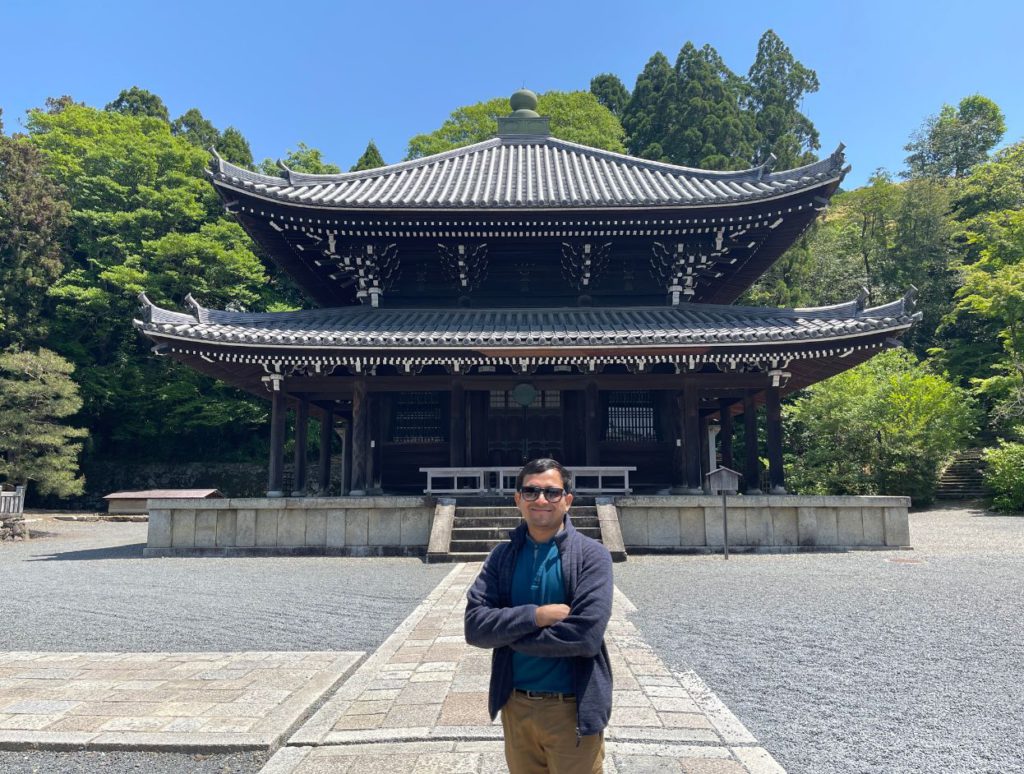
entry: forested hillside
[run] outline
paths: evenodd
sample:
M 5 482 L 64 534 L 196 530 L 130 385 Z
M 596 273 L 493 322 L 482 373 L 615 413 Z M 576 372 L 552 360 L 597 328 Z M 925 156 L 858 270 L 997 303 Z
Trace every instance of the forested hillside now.
M 231 162 L 274 174 L 275 162 L 254 160 L 242 129 L 213 126 L 196 107 L 173 119 L 159 96 L 131 85 L 101 108 L 58 95 L 28 114 L 25 134 L 0 134 L 0 352 L 0 361 L 0 480 L 34 480 L 34 494 L 73 497 L 89 486 L 75 471 L 75 455 L 82 461 L 180 462 L 264 460 L 266 405 L 150 353 L 131 325 L 140 291 L 161 305 L 180 306 L 189 292 L 211 307 L 253 310 L 288 310 L 308 303 L 226 214 L 204 174 L 211 147 Z M 908 354 L 812 389 L 788 401 L 792 483 L 805 492 L 910 492 L 927 501 L 937 467 L 950 452 L 984 432 L 1014 440 L 1024 422 L 1024 141 L 1006 137 L 1001 108 L 978 93 L 953 105 L 938 105 L 913 136 L 891 138 L 908 152 L 903 170 L 877 170 L 867 185 L 835 195 L 829 210 L 744 298 L 744 303 L 798 307 L 847 301 L 866 288 L 872 305 L 896 299 L 914 286 L 922 318 L 906 339 Z M 568 140 L 677 164 L 715 169 L 741 169 L 767 162 L 779 170 L 814 161 L 820 148 L 819 134 L 801 103 L 821 86 L 814 70 L 797 60 L 774 31 L 763 34 L 748 73 L 734 73 L 711 46 L 685 42 L 674 61 L 656 51 L 628 89 L 618 74 L 599 74 L 586 91 L 541 93 L 539 111 L 550 116 L 553 134 Z M 458 108 L 436 131 L 410 138 L 407 159 L 428 155 L 491 137 L 508 101 L 496 99 Z M 300 143 L 282 156 L 289 169 L 314 173 L 340 171 L 317 150 Z M 367 169 L 385 163 L 372 139 L 360 157 L 345 160 L 344 168 Z M 61 432 L 26 458 L 23 439 L 60 426 Z M 45 383 L 53 401 L 26 402 L 20 385 Z M 880 389 L 871 406 L 848 398 L 865 393 L 864 378 Z M 843 441 L 851 421 L 865 430 L 856 450 Z M 898 475 L 909 456 L 929 461 L 924 470 Z

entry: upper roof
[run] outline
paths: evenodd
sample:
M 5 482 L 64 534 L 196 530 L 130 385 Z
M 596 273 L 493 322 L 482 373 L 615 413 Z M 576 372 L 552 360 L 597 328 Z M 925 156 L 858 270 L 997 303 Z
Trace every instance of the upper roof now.
M 193 314 L 169 311 L 156 306 L 142 295 L 144 319 L 136 324 L 150 339 L 174 339 L 241 347 L 329 350 L 451 349 L 473 348 L 512 349 L 528 347 L 741 346 L 853 339 L 884 332 L 893 335 L 910 327 L 915 318 L 912 294 L 884 306 L 864 308 L 866 293 L 856 300 L 833 306 L 803 309 L 778 309 L 700 304 L 665 307 L 536 309 L 411 309 L 376 309 L 366 306 L 273 313 L 255 313 L 209 310 L 188 298 Z
M 841 180 L 847 171 L 842 144 L 827 158 L 792 170 L 771 172 L 768 164 L 740 171 L 709 171 L 650 161 L 537 134 L 505 133 L 485 141 L 435 155 L 363 171 L 324 175 L 301 174 L 283 167 L 284 177 L 267 176 L 230 164 L 217 156 L 212 176 L 216 185 L 270 200 L 330 210 L 371 209 L 424 210 L 578 209 L 633 209 L 702 207 L 743 204 L 781 197 Z

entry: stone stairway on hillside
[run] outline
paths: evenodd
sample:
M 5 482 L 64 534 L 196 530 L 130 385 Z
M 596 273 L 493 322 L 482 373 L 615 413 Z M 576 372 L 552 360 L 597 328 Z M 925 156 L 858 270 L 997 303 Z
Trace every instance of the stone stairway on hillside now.
M 981 499 L 989 494 L 985 487 L 982 472 L 984 465 L 982 458 L 983 448 L 973 448 L 960 451 L 943 472 L 940 478 L 936 492 L 937 499 L 955 500 L 960 499 Z

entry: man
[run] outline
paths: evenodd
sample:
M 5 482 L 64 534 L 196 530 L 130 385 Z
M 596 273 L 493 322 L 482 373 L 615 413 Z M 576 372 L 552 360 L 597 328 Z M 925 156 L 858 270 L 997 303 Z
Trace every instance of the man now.
M 610 663 L 603 637 L 611 612 L 613 589 L 611 557 L 604 545 L 575 531 L 567 512 L 573 500 L 569 472 L 554 459 L 537 459 L 526 464 L 519 473 L 514 499 L 524 521 L 510 533 L 511 542 L 500 544 L 492 551 L 469 592 L 464 626 L 467 643 L 482 648 L 494 648 L 488 705 L 492 720 L 501 709 L 506 758 L 511 774 L 569 774 L 602 772 L 604 753 L 603 731 L 611 713 L 612 679 Z

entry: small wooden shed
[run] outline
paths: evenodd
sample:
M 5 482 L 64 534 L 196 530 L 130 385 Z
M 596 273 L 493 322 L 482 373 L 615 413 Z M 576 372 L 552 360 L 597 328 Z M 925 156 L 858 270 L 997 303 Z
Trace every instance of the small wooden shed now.
M 225 497 L 218 489 L 155 489 L 153 490 L 129 491 L 114 492 L 104 497 L 108 505 L 108 514 L 143 514 L 148 512 L 147 499 L 216 499 Z

